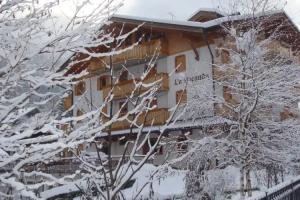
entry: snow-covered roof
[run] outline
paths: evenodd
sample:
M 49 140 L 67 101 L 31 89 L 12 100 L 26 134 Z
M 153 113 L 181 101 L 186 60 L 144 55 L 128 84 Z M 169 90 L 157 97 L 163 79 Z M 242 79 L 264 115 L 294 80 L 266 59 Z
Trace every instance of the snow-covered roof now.
M 122 22 L 127 23 L 140 24 L 144 23 L 164 28 L 189 30 L 198 31 L 202 31 L 202 29 L 212 28 L 213 27 L 218 26 L 223 23 L 233 21 L 244 20 L 253 17 L 253 15 L 228 15 L 224 14 L 223 17 L 222 17 L 212 20 L 205 22 L 183 21 L 171 20 L 159 19 L 142 17 L 123 15 L 114 15 L 111 17 L 111 21 L 116 22 Z M 298 30 L 299 32 L 300 30 L 298 26 L 297 26 L 284 10 L 273 10 L 275 11 L 271 11 L 262 13 L 258 13 L 254 16 L 257 17 L 266 16 L 270 15 L 281 14 L 279 13 L 285 14 L 288 18 Z M 207 9 L 205 10 L 209 10 L 211 9 Z
M 202 23 L 198 22 L 185 21 L 169 20 L 161 19 L 149 18 L 133 16 L 123 15 L 114 15 L 111 17 L 111 21 L 116 22 L 124 22 L 136 24 L 137 23 L 141 23 L 152 24 L 150 25 L 155 26 L 173 29 L 190 29 L 200 31 L 202 27 L 203 29 Z
M 219 10 L 220 9 L 210 8 L 200 8 L 198 9 L 187 18 L 187 20 L 189 20 L 199 13 L 202 12 L 212 12 L 218 14 L 222 16 L 227 16 L 228 14 Z

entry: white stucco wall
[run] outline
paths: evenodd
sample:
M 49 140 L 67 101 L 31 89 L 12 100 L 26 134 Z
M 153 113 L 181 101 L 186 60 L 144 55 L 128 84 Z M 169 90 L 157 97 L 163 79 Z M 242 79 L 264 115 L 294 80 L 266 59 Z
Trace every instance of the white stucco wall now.
M 157 95 L 158 101 L 158 108 L 170 108 L 176 105 L 176 91 L 186 89 L 188 101 L 192 100 L 195 95 L 195 91 L 199 86 L 202 90 L 204 85 L 210 94 L 213 92 L 213 83 L 212 78 L 213 78 L 210 53 L 207 47 L 197 48 L 197 50 L 200 56 L 200 60 L 198 62 L 195 58 L 195 54 L 192 50 L 180 53 L 163 58 L 157 60 L 157 69 L 158 73 L 164 72 L 169 74 L 169 91 L 161 92 Z M 84 95 L 80 96 L 74 96 L 74 100 L 76 103 L 76 108 L 79 108 L 84 111 L 90 111 L 90 99 L 92 94 L 92 102 L 95 107 L 97 107 L 101 105 L 103 101 L 102 91 L 97 91 L 97 76 L 86 80 L 86 91 Z M 186 72 L 178 73 L 175 72 L 175 57 L 183 54 L 186 56 Z M 145 67 L 145 63 L 128 67 L 129 71 L 137 77 L 143 73 Z M 122 155 L 125 146 L 119 144 L 119 140 L 112 143 L 112 155 Z M 154 163 L 157 164 L 161 163 L 165 158 L 168 147 L 164 147 L 163 151 L 163 155 L 158 156 Z M 119 108 L 119 102 L 123 100 L 116 100 L 115 99 L 113 109 L 114 114 Z M 213 113 L 213 104 L 209 104 L 209 108 L 206 112 L 206 116 L 211 116 Z M 199 137 L 201 130 L 193 131 L 192 137 Z M 181 131 L 172 131 L 173 138 L 177 135 L 181 134 Z M 217 87 L 216 92 L 220 95 L 222 95 L 222 88 Z M 89 147 L 87 151 L 95 151 L 94 147 Z M 133 106 L 129 103 L 129 111 Z M 142 155 L 142 150 L 138 153 Z M 204 116 L 202 112 L 200 117 Z M 118 70 L 113 73 L 117 74 Z M 189 78 L 187 82 L 185 78 Z M 214 49 L 213 45 L 211 49 Z M 76 110 L 74 114 L 76 114 Z

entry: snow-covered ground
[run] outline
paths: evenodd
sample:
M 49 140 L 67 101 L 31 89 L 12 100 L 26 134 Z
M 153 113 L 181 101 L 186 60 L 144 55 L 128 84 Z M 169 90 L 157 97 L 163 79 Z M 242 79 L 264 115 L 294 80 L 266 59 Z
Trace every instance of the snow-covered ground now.
M 152 195 L 152 198 L 157 199 L 169 199 L 178 198 L 182 197 L 185 193 L 185 176 L 186 172 L 184 171 L 171 169 L 171 168 L 160 169 L 150 164 L 146 164 L 134 177 L 135 181 L 134 185 L 130 188 L 124 190 L 123 193 L 126 199 L 133 199 L 138 193 L 142 186 L 147 185 L 140 194 L 140 199 L 149 199 L 149 195 Z M 152 179 L 151 183 L 148 182 Z M 156 174 L 153 176 L 154 172 Z
M 149 199 L 150 197 L 157 200 L 170 199 L 180 199 L 184 198 L 185 194 L 186 181 L 185 178 L 187 171 L 181 170 L 177 170 L 167 167 L 160 166 L 158 167 L 151 164 L 146 164 L 132 177 L 133 185 L 121 191 L 124 198 L 129 200 L 139 196 L 139 199 Z M 241 197 L 238 191 L 240 186 L 240 176 L 239 169 L 233 166 L 229 166 L 224 169 L 212 170 L 207 173 L 207 186 L 205 186 L 205 190 L 216 200 L 225 200 L 224 193 L 231 193 L 231 200 L 240 200 Z M 261 185 L 263 181 L 264 171 L 257 171 L 250 174 L 252 182 L 252 188 L 257 188 L 253 192 L 253 197 L 248 200 L 256 200 L 266 194 L 266 192 L 270 193 L 283 187 L 291 183 L 291 181 L 300 179 L 300 176 L 296 177 L 290 177 L 284 182 L 276 186 L 269 189 L 266 188 Z M 69 193 L 73 193 L 80 196 L 80 187 L 83 191 L 87 188 L 86 183 L 77 181 L 67 185 L 56 187 L 41 193 L 41 197 L 46 199 Z M 135 170 L 137 166 L 133 166 L 126 171 L 126 164 L 120 168 L 120 176 L 124 176 L 122 180 L 126 180 L 129 175 Z
M 182 197 L 185 193 L 185 177 L 186 171 L 179 170 L 175 170 L 168 167 L 168 168 L 157 167 L 153 165 L 149 164 L 145 164 L 133 177 L 132 179 L 134 182 L 132 186 L 121 191 L 123 195 L 127 200 L 134 199 L 138 195 L 140 199 L 149 199 L 149 195 L 153 198 L 158 200 L 169 199 L 174 199 Z M 86 189 L 86 182 L 73 182 L 73 183 L 66 185 L 53 188 L 48 190 L 41 193 L 41 197 L 46 199 L 69 193 L 79 193 L 79 188 Z M 126 176 L 131 175 L 130 171 L 134 170 L 136 166 L 130 168 L 125 175 Z M 124 165 L 120 171 L 125 167 Z

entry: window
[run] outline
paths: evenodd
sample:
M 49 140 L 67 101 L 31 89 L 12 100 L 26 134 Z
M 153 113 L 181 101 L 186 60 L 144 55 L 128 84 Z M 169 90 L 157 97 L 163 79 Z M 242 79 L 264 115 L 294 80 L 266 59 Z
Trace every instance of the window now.
M 83 115 L 83 112 L 79 109 L 78 108 L 76 115 L 78 117 Z
M 221 62 L 225 64 L 228 64 L 230 61 L 230 54 L 228 50 L 222 49 L 221 52 Z
M 99 141 L 98 143 L 97 141 L 97 146 L 101 147 L 99 148 L 101 152 L 105 153 L 103 154 L 108 154 L 110 151 L 109 146 L 107 141 Z
M 151 77 L 155 75 L 156 73 L 157 75 L 157 65 L 155 64 L 150 70 L 147 75 L 146 77 Z M 146 72 L 150 66 L 149 65 L 145 65 L 144 73 L 145 72 Z
M 158 105 L 158 101 L 157 98 L 156 98 L 152 99 L 152 100 L 150 104 L 151 107 L 157 106 Z
M 176 104 L 180 103 L 180 104 L 188 102 L 187 101 L 187 95 L 186 90 L 180 90 L 176 92 Z
M 157 98 L 152 98 L 154 99 L 148 100 L 150 99 L 146 100 L 146 105 L 151 108 L 152 107 L 156 106 L 157 108 L 158 102 Z M 149 104 L 150 101 L 150 106 Z
M 106 75 L 99 77 L 97 80 L 97 90 L 101 90 L 109 85 L 110 81 L 110 77 L 107 75 Z
M 128 71 L 123 71 L 120 75 L 119 80 L 120 82 L 128 80 L 127 76 L 128 78 Z
M 185 135 L 183 134 L 182 134 L 178 136 L 177 139 L 177 150 L 179 151 L 183 151 L 187 150 L 188 145 L 187 145 L 186 141 L 187 139 Z
M 283 121 L 287 119 L 294 118 L 295 118 L 298 116 L 289 110 L 291 109 L 287 106 L 286 105 L 281 113 L 280 111 L 280 117 L 281 121 Z
M 68 95 L 65 99 L 64 97 L 64 108 L 67 110 L 71 108 L 73 104 L 73 96 L 72 95 Z
M 124 136 L 120 138 L 119 139 L 119 145 L 120 145 L 124 146 L 128 140 L 129 139 L 125 136 Z
M 129 34 L 125 40 L 125 46 L 127 47 L 133 44 L 134 42 L 133 37 L 132 33 L 130 36 Z
M 128 103 L 124 101 L 120 102 L 119 103 L 119 110 L 121 110 L 120 115 L 121 113 L 121 117 L 122 116 L 128 113 Z
M 163 146 L 159 144 L 158 144 L 156 148 L 155 148 L 153 153 L 157 153 L 157 155 L 162 155 L 163 153 Z M 147 154 L 149 152 L 150 148 L 147 140 L 143 145 L 143 155 Z M 157 139 L 158 138 L 150 138 L 150 145 L 152 146 L 156 143 Z
M 78 83 L 75 85 L 75 96 L 79 96 L 83 94 L 84 93 L 86 89 L 86 85 L 84 81 L 82 81 Z
M 76 116 L 79 117 L 83 115 L 84 114 L 79 108 L 76 113 Z M 83 121 L 81 120 L 76 121 L 79 123 Z
M 180 56 L 176 56 L 175 59 L 175 66 L 176 72 L 182 72 L 186 71 L 186 59 L 185 55 L 178 55 Z
M 225 86 L 223 86 L 223 96 L 226 102 L 227 101 L 228 101 L 232 99 L 232 95 L 230 91 L 229 87 Z

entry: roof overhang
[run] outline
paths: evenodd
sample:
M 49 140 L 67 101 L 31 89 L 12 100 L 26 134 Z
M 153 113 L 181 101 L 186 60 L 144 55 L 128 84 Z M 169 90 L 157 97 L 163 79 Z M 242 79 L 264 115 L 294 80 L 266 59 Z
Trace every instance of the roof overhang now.
M 203 32 L 203 30 L 202 23 L 194 22 L 177 21 L 169 20 L 163 20 L 147 18 L 136 17 L 121 15 L 115 15 L 110 18 L 110 21 L 117 23 L 123 23 L 135 25 L 139 25 L 144 24 L 144 27 L 158 28 L 162 29 L 175 30 L 185 31 L 194 32 Z

